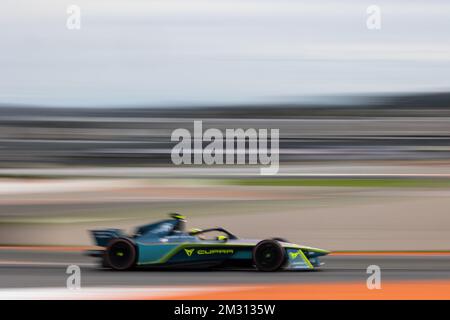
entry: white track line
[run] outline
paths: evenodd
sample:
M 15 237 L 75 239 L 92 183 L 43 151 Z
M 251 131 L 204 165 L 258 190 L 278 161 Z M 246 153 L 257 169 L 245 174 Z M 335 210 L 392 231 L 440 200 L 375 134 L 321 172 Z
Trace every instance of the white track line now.
M 56 288 L 22 288 L 0 289 L 0 300 L 16 300 L 20 299 L 27 300 L 91 300 L 110 299 L 115 300 L 138 299 L 161 299 L 175 297 L 189 296 L 196 293 L 201 294 L 207 293 L 249 289 L 249 287 L 220 287 L 216 288 L 212 287 L 189 287 L 184 287 L 91 287 L 78 289 Z
M 66 267 L 70 265 L 77 265 L 81 267 L 90 267 L 97 266 L 99 265 L 95 263 L 79 262 L 59 262 L 37 261 L 24 261 L 6 260 L 2 260 L 4 261 L 0 261 L 0 266 L 51 266 L 58 267 L 62 266 Z

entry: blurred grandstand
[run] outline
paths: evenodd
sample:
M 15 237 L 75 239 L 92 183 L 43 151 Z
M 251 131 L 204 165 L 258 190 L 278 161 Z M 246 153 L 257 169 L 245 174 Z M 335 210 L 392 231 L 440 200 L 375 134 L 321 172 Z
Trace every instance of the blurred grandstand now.
M 211 127 L 220 128 L 280 128 L 280 160 L 282 164 L 306 161 L 369 160 L 441 160 L 450 158 L 450 93 L 408 95 L 336 97 L 336 103 L 316 104 L 242 105 L 227 106 L 152 108 L 143 106 L 139 107 L 110 108 L 106 107 L 80 108 L 4 105 L 0 106 L 0 132 L 1 144 L 0 163 L 3 168 L 22 168 L 62 166 L 140 166 L 171 165 L 170 151 L 175 143 L 170 141 L 171 132 L 177 128 L 192 129 L 194 120 L 203 120 L 204 129 Z

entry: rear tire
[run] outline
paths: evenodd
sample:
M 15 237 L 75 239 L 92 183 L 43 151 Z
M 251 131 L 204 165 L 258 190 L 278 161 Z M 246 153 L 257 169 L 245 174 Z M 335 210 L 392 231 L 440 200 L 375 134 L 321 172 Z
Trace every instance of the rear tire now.
M 255 265 L 257 269 L 261 271 L 265 271 L 269 272 L 276 271 L 281 268 L 284 264 L 286 260 L 286 256 L 285 251 L 278 241 L 274 240 L 263 240 L 256 245 L 253 251 L 253 260 Z
M 127 270 L 133 268 L 135 265 L 137 256 L 136 247 L 134 243 L 131 240 L 123 238 L 118 238 L 112 240 L 109 244 L 106 251 L 105 256 L 105 264 L 115 270 Z

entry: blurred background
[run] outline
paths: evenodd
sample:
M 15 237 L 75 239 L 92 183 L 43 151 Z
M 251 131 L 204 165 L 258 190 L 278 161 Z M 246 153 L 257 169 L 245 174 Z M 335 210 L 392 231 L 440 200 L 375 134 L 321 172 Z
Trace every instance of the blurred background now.
M 334 250 L 446 250 L 450 242 L 450 5 L 445 1 L 378 1 L 382 27 L 378 30 L 367 29 L 367 8 L 375 3 L 364 1 L 185 0 L 145 1 L 135 0 L 91 1 L 4 0 L 0 6 L 0 233 L 0 245 L 89 245 L 88 228 L 117 227 L 129 230 L 134 226 L 165 217 L 167 212 L 179 212 L 188 216 L 188 227 L 224 226 L 240 236 L 264 238 L 278 236 L 297 242 Z M 193 120 L 202 120 L 204 128 L 275 128 L 280 130 L 280 172 L 274 176 L 259 176 L 259 166 L 174 166 L 170 159 L 172 130 L 179 128 L 193 129 Z M 80 6 L 81 30 L 69 30 L 66 26 L 68 5 Z

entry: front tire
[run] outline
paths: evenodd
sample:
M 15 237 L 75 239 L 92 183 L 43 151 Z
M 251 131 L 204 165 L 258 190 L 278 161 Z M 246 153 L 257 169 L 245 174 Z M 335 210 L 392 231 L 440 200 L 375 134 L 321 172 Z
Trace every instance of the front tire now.
M 270 272 L 279 270 L 284 264 L 286 260 L 286 256 L 285 251 L 278 241 L 274 240 L 263 240 L 256 245 L 253 251 L 253 260 L 255 265 L 258 270 Z
M 136 247 L 134 243 L 131 240 L 123 238 L 118 238 L 112 240 L 109 244 L 106 251 L 105 256 L 105 264 L 115 270 L 127 270 L 133 268 L 135 265 L 137 256 Z

